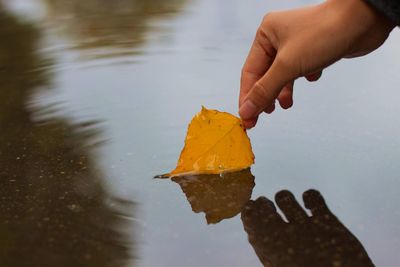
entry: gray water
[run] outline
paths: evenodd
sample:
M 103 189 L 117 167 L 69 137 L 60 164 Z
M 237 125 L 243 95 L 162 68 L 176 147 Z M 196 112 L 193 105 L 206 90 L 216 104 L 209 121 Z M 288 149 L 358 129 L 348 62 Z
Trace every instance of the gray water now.
M 240 70 L 258 26 L 265 12 L 309 4 L 314 1 L 166 0 L 91 0 L 87 1 L 45 0 L 2 0 L 0 7 L 0 153 L 1 198 L 0 202 L 1 266 L 262 266 L 248 240 L 239 214 L 208 225 L 204 213 L 194 210 L 177 182 L 151 179 L 154 175 L 173 170 L 182 148 L 188 122 L 204 106 L 237 114 Z M 342 61 L 326 70 L 318 83 L 309 83 L 301 79 L 295 83 L 295 102 L 292 109 L 285 111 L 279 109 L 269 116 L 263 116 L 255 129 L 248 131 L 257 161 L 251 168 L 256 187 L 246 187 L 253 200 L 263 196 L 273 200 L 276 193 L 283 189 L 291 190 L 301 204 L 301 194 L 311 188 L 319 190 L 332 211 L 359 240 L 376 266 L 397 267 L 400 262 L 399 160 L 400 156 L 399 80 L 400 36 L 397 28 L 381 49 L 363 58 Z

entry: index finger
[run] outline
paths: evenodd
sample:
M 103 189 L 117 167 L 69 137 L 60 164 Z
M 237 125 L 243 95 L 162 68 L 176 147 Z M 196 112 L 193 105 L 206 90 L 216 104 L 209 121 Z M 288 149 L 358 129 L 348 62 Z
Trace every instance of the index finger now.
M 239 109 L 242 104 L 246 96 L 254 85 L 267 71 L 271 65 L 276 55 L 276 51 L 272 45 L 266 34 L 260 26 L 257 32 L 256 36 L 246 60 L 244 65 L 242 69 L 241 78 L 240 92 L 239 99 Z

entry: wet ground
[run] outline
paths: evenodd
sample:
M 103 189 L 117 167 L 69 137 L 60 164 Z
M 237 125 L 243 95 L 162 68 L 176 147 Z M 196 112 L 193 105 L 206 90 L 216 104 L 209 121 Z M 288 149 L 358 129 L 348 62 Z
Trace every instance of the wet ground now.
M 256 29 L 265 12 L 307 4 L 313 1 L 168 0 L 71 0 L 2 0 L 0 7 L 0 266 L 258 266 L 272 262 L 277 266 L 291 266 L 291 259 L 309 267 L 317 261 L 326 264 L 347 259 L 359 259 L 348 266 L 369 266 L 369 258 L 378 266 L 398 267 L 400 260 L 399 161 L 400 155 L 399 80 L 400 36 L 397 29 L 379 51 L 360 59 L 342 61 L 324 72 L 321 82 L 313 84 L 300 80 L 296 83 L 294 107 L 288 111 L 276 110 L 272 116 L 264 116 L 257 127 L 249 132 L 257 162 L 251 169 L 221 177 L 183 177 L 170 180 L 154 180 L 153 176 L 173 169 L 182 147 L 188 121 L 203 105 L 237 114 L 237 100 L 240 70 Z M 284 189 L 291 191 L 303 207 L 302 193 L 312 188 L 318 190 L 337 219 L 327 210 L 316 191 L 308 191 L 304 200 L 315 216 L 306 218 L 287 191 L 277 195 L 277 202 L 290 224 L 283 223 L 267 199 L 249 202 L 263 196 L 273 201 L 276 193 Z M 321 255 L 325 247 L 330 252 Z

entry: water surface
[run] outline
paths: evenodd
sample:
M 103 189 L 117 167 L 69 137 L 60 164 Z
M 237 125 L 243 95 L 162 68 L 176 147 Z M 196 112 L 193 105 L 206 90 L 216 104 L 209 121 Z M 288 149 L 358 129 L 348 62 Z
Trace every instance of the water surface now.
M 237 114 L 237 100 L 241 66 L 263 14 L 269 11 L 309 4 L 314 1 L 167 0 L 70 1 L 58 0 L 10 1 L 2 0 L 0 7 L 0 176 L 0 232 L 2 236 L 0 262 L 2 266 L 129 266 L 261 266 L 261 262 L 249 241 L 240 214 L 248 198 L 255 200 L 262 195 L 273 201 L 276 193 L 283 189 L 290 190 L 300 202 L 302 193 L 311 188 L 319 190 L 331 210 L 360 242 L 376 266 L 396 267 L 400 261 L 400 238 L 399 185 L 400 131 L 398 79 L 400 36 L 397 29 L 381 49 L 364 58 L 342 61 L 325 71 L 321 81 L 311 84 L 301 79 L 295 83 L 295 106 L 289 111 L 278 110 L 272 115 L 261 118 L 257 127 L 249 132 L 257 163 L 241 176 L 206 180 L 202 176 L 187 180 L 153 180 L 153 176 L 173 169 L 183 144 L 187 124 L 203 105 Z

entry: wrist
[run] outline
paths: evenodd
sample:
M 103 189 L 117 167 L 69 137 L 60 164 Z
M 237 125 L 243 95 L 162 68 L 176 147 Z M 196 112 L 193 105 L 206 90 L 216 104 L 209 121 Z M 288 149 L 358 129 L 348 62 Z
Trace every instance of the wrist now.
M 366 2 L 372 7 L 380 12 L 387 18 L 396 25 L 400 26 L 400 3 L 399 1 L 387 0 L 363 0 Z
M 379 28 L 381 31 L 389 33 L 397 25 L 393 22 L 377 9 L 365 0 L 329 0 L 323 3 L 333 10 L 338 12 L 339 19 L 343 22 L 347 24 L 350 22 L 353 25 L 346 25 L 346 27 L 353 26 L 361 28 L 370 28 L 372 27 Z
M 381 12 L 366 1 L 364 0 L 345 0 L 347 1 L 339 0 L 328 0 L 326 3 L 331 6 L 335 9 L 339 11 L 344 21 L 349 21 L 357 25 L 360 25 L 366 27 L 371 27 L 378 24 L 382 31 L 390 32 L 396 25 L 391 21 Z
M 323 7 L 330 16 L 330 23 L 328 23 L 332 28 L 330 31 L 340 36 L 342 42 L 346 48 L 345 48 L 343 57 L 356 57 L 365 55 L 373 51 L 383 44 L 396 24 L 394 24 L 380 12 L 363 0 L 329 0 L 321 4 Z

